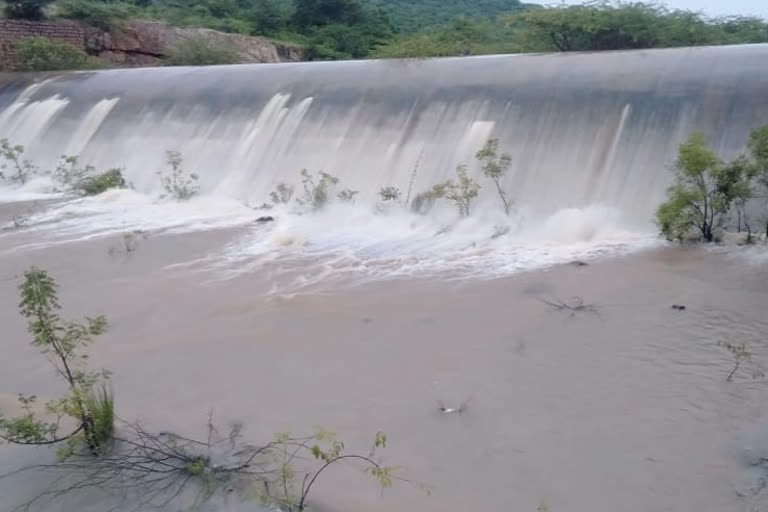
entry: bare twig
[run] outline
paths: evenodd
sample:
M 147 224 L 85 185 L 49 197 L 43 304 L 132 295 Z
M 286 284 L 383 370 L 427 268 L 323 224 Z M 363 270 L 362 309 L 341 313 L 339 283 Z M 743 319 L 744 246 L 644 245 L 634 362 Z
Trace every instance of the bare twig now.
M 571 298 L 567 301 L 563 301 L 559 299 L 552 301 L 541 299 L 541 301 L 559 311 L 566 311 L 570 312 L 570 316 L 574 316 L 578 313 L 591 313 L 597 316 L 600 316 L 598 306 L 594 304 L 585 304 L 581 297 L 576 296 Z

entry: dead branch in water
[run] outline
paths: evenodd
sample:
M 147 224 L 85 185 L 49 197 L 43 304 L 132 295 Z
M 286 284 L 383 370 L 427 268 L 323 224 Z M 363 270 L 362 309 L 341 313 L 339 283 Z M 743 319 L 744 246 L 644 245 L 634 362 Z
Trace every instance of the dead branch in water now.
M 271 442 L 259 446 L 246 443 L 241 435 L 243 424 L 233 423 L 225 435 L 221 435 L 209 416 L 206 439 L 199 440 L 168 432 L 151 433 L 138 423 L 124 423 L 121 432 L 114 437 L 109 451 L 96 457 L 84 452 L 71 455 L 56 463 L 31 466 L 0 476 L 0 479 L 31 471 L 51 471 L 57 474 L 51 487 L 14 509 L 27 511 L 34 505 L 52 501 L 74 492 L 89 489 L 101 489 L 116 494 L 122 505 L 129 505 L 131 510 L 164 509 L 183 497 L 193 500 L 193 509 L 215 497 L 236 493 L 241 499 L 257 499 L 287 512 L 297 512 L 306 509 L 310 492 L 320 475 L 331 466 L 340 461 L 358 462 L 384 488 L 391 487 L 393 480 L 407 481 L 394 475 L 394 468 L 383 466 L 375 459 L 377 449 L 386 447 L 386 436 L 379 431 L 369 452 L 365 454 L 344 453 L 344 446 L 331 432 L 322 432 L 306 437 L 294 437 L 288 434 L 280 434 Z
M 585 304 L 584 300 L 578 296 L 570 298 L 567 302 L 559 299 L 552 301 L 541 299 L 541 301 L 558 311 L 570 311 L 570 316 L 574 316 L 578 313 L 590 313 L 600 317 L 598 306 L 594 304 Z

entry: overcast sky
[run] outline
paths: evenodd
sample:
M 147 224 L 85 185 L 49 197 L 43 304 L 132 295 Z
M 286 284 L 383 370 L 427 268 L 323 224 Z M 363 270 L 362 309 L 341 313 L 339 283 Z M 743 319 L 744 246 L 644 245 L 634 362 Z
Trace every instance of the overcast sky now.
M 768 0 L 669 0 L 661 2 L 671 8 L 677 8 L 697 11 L 701 11 L 710 16 L 733 15 L 748 15 L 759 16 L 768 19 Z M 583 0 L 565 0 L 569 4 L 578 4 L 583 3 Z M 557 3 L 557 0 L 554 2 L 541 2 L 544 3 Z

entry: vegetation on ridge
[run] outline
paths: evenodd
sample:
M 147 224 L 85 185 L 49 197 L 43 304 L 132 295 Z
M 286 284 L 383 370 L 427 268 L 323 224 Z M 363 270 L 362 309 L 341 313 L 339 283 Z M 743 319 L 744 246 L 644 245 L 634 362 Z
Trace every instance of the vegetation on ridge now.
M 265 37 L 302 46 L 306 60 L 452 56 L 503 53 L 562 51 L 587 51 L 768 42 L 768 22 L 752 17 L 709 18 L 699 13 L 673 9 L 651 3 L 604 0 L 572 6 L 564 5 L 542 7 L 513 0 L 443 0 L 201 0 L 15 0 L 7 2 L 3 11 L 7 17 L 30 19 L 52 18 L 75 19 L 109 31 L 124 21 L 132 19 L 160 20 L 176 26 L 213 28 L 220 31 Z M 74 68 L 85 66 L 84 62 L 66 61 L 65 65 L 56 62 L 50 69 L 57 69 L 64 65 Z M 198 59 L 184 61 L 192 65 L 209 61 Z M 230 54 L 223 62 L 237 61 Z M 176 53 L 184 55 L 184 49 L 175 49 Z

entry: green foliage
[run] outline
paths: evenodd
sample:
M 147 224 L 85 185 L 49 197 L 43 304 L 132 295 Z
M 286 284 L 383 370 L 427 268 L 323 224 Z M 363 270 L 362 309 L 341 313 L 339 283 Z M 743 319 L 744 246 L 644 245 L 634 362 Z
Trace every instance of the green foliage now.
M 314 210 L 320 210 L 326 205 L 329 199 L 329 188 L 339 183 L 338 178 L 328 173 L 321 171 L 316 176 L 305 169 L 301 171 L 302 183 L 304 191 L 302 197 L 297 201 L 301 204 L 310 206 Z
M 292 20 L 296 27 L 305 29 L 337 23 L 348 24 L 357 24 L 364 18 L 364 11 L 362 3 L 358 0 L 295 0 L 295 12 Z
M 64 155 L 53 173 L 53 178 L 65 187 L 86 195 L 98 195 L 110 189 L 121 188 L 126 188 L 127 184 L 122 174 L 122 170 L 116 168 L 100 173 L 91 165 L 87 165 L 83 167 L 79 166 L 79 158 L 76 156 L 70 156 Z
M 23 414 L 17 417 L 9 419 L 4 419 L 0 413 L 0 439 L 17 444 L 41 444 L 54 437 L 58 429 L 58 423 L 52 423 L 41 421 L 33 410 L 33 407 L 37 399 L 35 395 L 30 396 L 19 394 L 18 401 L 23 412 Z
M 522 51 L 522 45 L 514 31 L 506 24 L 499 20 L 483 20 L 457 19 L 442 26 L 425 28 L 422 32 L 402 34 L 388 43 L 379 46 L 371 53 L 376 58 L 422 58 L 448 56 L 463 56 L 508 53 L 517 53 Z
M 23 145 L 12 145 L 8 139 L 0 139 L 0 158 L 5 161 L 0 165 L 0 169 L 5 170 L 10 168 L 11 174 L 7 176 L 0 170 L 0 179 L 22 184 L 26 183 L 30 176 L 37 172 L 37 168 L 28 160 L 22 159 L 25 149 Z
M 468 176 L 466 166 L 460 165 L 456 170 L 458 181 L 456 182 L 450 179 L 440 184 L 434 185 L 430 193 L 431 197 L 447 199 L 455 203 L 461 216 L 469 216 L 471 203 L 478 195 L 481 187 Z
M 338 199 L 343 202 L 347 202 L 351 203 L 354 202 L 355 198 L 360 192 L 347 188 L 341 190 L 337 195 Z
M 670 10 L 661 5 L 652 3 L 611 1 L 606 0 L 578 5 L 560 5 L 542 9 L 532 9 L 509 17 L 508 22 L 522 32 L 526 51 L 587 51 L 747 43 L 768 42 L 768 24 L 758 18 L 719 18 L 710 20 L 698 13 L 679 10 Z
M 114 408 L 114 399 L 112 391 L 102 382 L 98 389 L 89 391 L 84 399 L 84 408 L 92 423 L 90 434 L 91 440 L 99 455 L 103 454 L 114 434 L 115 413 Z
M 166 163 L 171 168 L 164 171 L 160 170 L 157 174 L 160 176 L 161 184 L 166 193 L 162 197 L 170 197 L 179 201 L 185 201 L 190 199 L 199 193 L 199 187 L 198 183 L 199 177 L 196 173 L 188 173 L 183 168 L 183 156 L 178 151 L 166 151 Z
M 276 186 L 275 190 L 270 193 L 270 199 L 274 205 L 282 204 L 286 204 L 290 202 L 294 194 L 294 187 L 290 185 L 284 183 L 280 183 Z
M 126 188 L 127 185 L 121 170 L 116 168 L 104 172 L 87 178 L 82 181 L 78 184 L 78 189 L 82 191 L 85 195 L 98 195 L 110 189 L 119 189 Z
M 340 462 L 357 462 L 362 464 L 365 472 L 373 476 L 382 489 L 391 488 L 396 468 L 382 466 L 375 458 L 378 450 L 386 447 L 387 437 L 383 432 L 377 432 L 368 455 L 345 453 L 345 444 L 337 439 L 334 433 L 321 430 L 313 436 L 302 439 L 293 437 L 289 434 L 279 434 L 274 442 L 276 459 L 274 463 L 277 467 L 270 480 L 265 481 L 265 493 L 260 495 L 265 505 L 274 505 L 287 512 L 299 512 L 306 509 L 311 491 L 320 476 L 329 468 Z M 304 473 L 300 486 L 296 481 L 297 471 L 292 463 L 303 455 L 309 455 L 319 463 L 318 467 Z
M 512 205 L 501 185 L 501 181 L 506 174 L 511 164 L 511 157 L 507 154 L 498 155 L 498 139 L 489 139 L 481 150 L 477 152 L 476 157 L 481 163 L 483 174 L 494 182 L 498 195 L 503 205 L 505 213 L 509 215 Z
M 85 52 L 70 45 L 43 37 L 22 37 L 17 43 L 14 58 L 14 70 L 19 71 L 50 71 L 87 69 L 92 67 Z
M 4 15 L 8 18 L 15 19 L 21 19 L 37 21 L 45 18 L 44 8 L 55 0 L 6 0 L 3 10 Z
M 397 187 L 393 186 L 387 186 L 381 188 L 378 194 L 382 201 L 387 202 L 393 201 L 396 202 L 400 200 L 401 196 L 401 192 Z
M 111 393 L 107 391 L 104 383 L 110 375 L 105 371 L 93 372 L 86 369 L 83 362 L 89 357 L 84 351 L 95 337 L 106 331 L 107 323 L 104 317 L 86 318 L 84 322 L 64 321 L 58 313 L 61 308 L 58 300 L 56 283 L 45 271 L 33 267 L 25 272 L 25 280 L 20 286 L 19 312 L 28 320 L 28 329 L 33 338 L 31 343 L 47 358 L 56 371 L 67 383 L 69 394 L 46 405 L 47 412 L 56 416 L 56 422 L 45 422 L 37 419 L 32 409 L 36 397 L 18 396 L 24 413 L 18 418 L 0 421 L 0 437 L 9 442 L 20 444 L 53 444 L 68 440 L 70 448 L 60 451 L 60 457 L 74 452 L 76 447 L 83 446 L 93 455 L 100 455 L 113 432 L 114 416 L 114 406 Z M 61 438 L 56 437 L 60 420 L 64 415 L 74 419 L 80 425 L 73 433 Z M 103 384 L 101 390 L 94 392 L 94 386 L 99 383 Z
M 476 20 L 522 10 L 526 6 L 518 0 L 380 0 L 372 0 L 372 2 L 388 15 L 396 31 L 402 33 L 411 33 L 418 32 L 430 27 L 447 24 L 456 19 L 463 18 Z
M 176 45 L 170 49 L 166 64 L 172 66 L 198 66 L 235 64 L 241 60 L 236 49 L 232 45 L 219 41 L 208 40 L 203 37 L 186 40 L 182 43 Z
M 706 136 L 702 133 L 693 133 L 686 142 L 680 145 L 678 157 L 675 163 L 675 182 L 667 191 L 667 199 L 657 210 L 656 218 L 662 234 L 669 240 L 683 240 L 692 230 L 696 230 L 705 241 L 713 242 L 715 234 L 715 229 L 722 226 L 734 201 L 745 193 L 749 178 L 743 167 L 736 165 L 725 166 L 707 145 Z
M 134 16 L 139 12 L 134 5 L 126 2 L 108 2 L 96 0 L 57 0 L 56 7 L 56 15 L 61 18 L 81 21 L 91 26 L 107 31 L 113 30 L 122 22 Z

